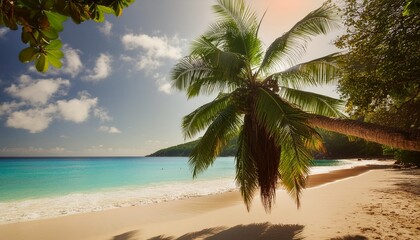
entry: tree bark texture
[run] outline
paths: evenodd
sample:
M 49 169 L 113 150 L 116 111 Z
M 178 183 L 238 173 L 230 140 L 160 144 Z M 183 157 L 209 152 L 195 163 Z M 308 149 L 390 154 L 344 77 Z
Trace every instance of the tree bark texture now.
M 311 114 L 307 121 L 311 126 L 334 132 L 361 138 L 369 141 L 378 143 L 405 150 L 420 151 L 420 130 L 406 130 L 388 127 L 369 123 L 346 119 L 329 118 L 324 116 Z

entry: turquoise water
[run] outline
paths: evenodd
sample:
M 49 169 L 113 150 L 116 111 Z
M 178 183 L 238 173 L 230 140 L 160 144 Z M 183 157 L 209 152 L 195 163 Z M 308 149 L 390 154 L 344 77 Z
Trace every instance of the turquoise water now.
M 86 193 L 132 187 L 141 187 L 153 185 L 193 181 L 187 158 L 183 157 L 162 157 L 156 158 L 140 157 L 138 158 L 13 158 L 9 159 L 5 158 L 0 159 L 0 202 L 7 202 L 11 201 L 49 197 L 61 196 L 73 193 Z M 235 174 L 233 157 L 217 158 L 212 167 L 199 176 L 198 180 L 212 180 L 222 178 L 229 178 L 234 179 Z M 341 163 L 337 161 L 315 161 L 315 165 L 326 166 L 333 166 Z

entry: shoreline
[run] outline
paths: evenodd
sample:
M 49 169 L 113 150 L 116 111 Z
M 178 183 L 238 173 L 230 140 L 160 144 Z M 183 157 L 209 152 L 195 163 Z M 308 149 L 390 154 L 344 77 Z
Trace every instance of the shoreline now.
M 277 201 L 270 214 L 266 214 L 259 201 L 258 195 L 254 200 L 251 211 L 247 212 L 238 191 L 152 204 L 143 206 L 127 207 L 102 211 L 72 215 L 48 219 L 0 225 L 0 239 L 125 239 L 129 240 L 140 239 L 166 240 L 187 239 L 206 239 L 205 236 L 220 236 L 208 239 L 231 239 L 228 234 L 235 236 L 240 236 L 241 232 L 249 233 L 249 238 L 245 236 L 232 239 L 271 239 L 275 237 L 282 239 L 293 239 L 288 237 L 291 233 L 293 237 L 298 233 L 308 239 L 331 239 L 338 236 L 376 236 L 384 231 L 390 236 L 396 232 L 409 229 L 406 233 L 400 233 L 407 239 L 413 239 L 420 234 L 420 229 L 416 224 L 420 219 L 420 191 L 414 195 L 414 199 L 404 199 L 399 196 L 389 196 L 388 192 L 378 197 L 378 189 L 386 188 L 403 178 L 414 179 L 414 184 L 418 184 L 420 173 L 406 176 L 403 171 L 390 169 L 390 167 L 367 166 L 343 170 L 337 170 L 328 174 L 319 174 L 310 176 L 308 184 L 310 187 L 304 190 L 302 197 L 302 206 L 298 211 L 293 201 L 284 190 L 277 190 Z M 381 217 L 388 217 L 381 215 L 386 211 L 390 212 L 394 211 L 393 219 L 401 222 L 405 226 L 398 229 L 378 230 L 385 222 L 377 224 L 377 216 L 371 216 L 377 214 Z M 403 221 L 395 215 L 400 205 L 407 209 L 399 209 L 403 213 L 408 213 L 408 217 L 417 217 L 417 219 L 408 219 L 413 223 Z M 375 227 L 360 226 L 363 221 L 365 225 L 374 224 Z M 391 198 L 388 206 L 381 202 Z M 270 233 L 272 238 L 262 237 L 265 233 Z M 394 238 L 381 236 L 380 239 L 392 239 Z M 381 208 L 371 206 L 376 206 L 381 203 Z M 256 237 L 250 233 L 257 234 L 260 238 Z M 413 224 L 419 229 L 413 228 Z
M 213 195 L 217 195 L 229 192 L 239 192 L 232 178 L 220 178 L 222 179 L 187 181 L 189 182 L 168 183 L 137 188 L 118 188 L 114 190 L 101 191 L 86 193 L 75 193 L 59 196 L 43 198 L 20 200 L 8 202 L 0 202 L 0 209 L 3 209 L 0 219 L 0 225 L 56 218 L 93 212 L 98 212 L 127 207 L 136 206 L 143 206 L 200 197 L 208 197 Z M 308 179 L 307 188 L 323 184 L 334 181 L 340 178 L 354 176 L 376 166 L 389 166 L 393 161 L 380 161 L 376 160 L 362 161 L 354 159 L 341 159 L 345 164 L 334 166 L 322 166 L 316 167 L 311 172 Z

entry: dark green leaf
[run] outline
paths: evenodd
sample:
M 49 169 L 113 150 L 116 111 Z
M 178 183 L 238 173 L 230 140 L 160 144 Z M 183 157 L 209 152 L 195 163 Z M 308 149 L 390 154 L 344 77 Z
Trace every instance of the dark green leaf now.
M 38 50 L 32 47 L 30 47 L 23 49 L 19 54 L 19 60 L 24 63 L 30 62 L 30 61 L 34 60 L 38 52 Z
M 44 37 L 48 38 L 50 40 L 57 39 L 59 35 L 58 36 L 58 32 L 55 29 L 51 28 L 48 29 L 50 30 L 41 30 L 41 34 L 42 33 Z
M 31 34 L 27 32 L 23 31 L 22 30 L 21 39 L 23 43 L 27 43 L 29 42 L 31 38 Z
M 46 72 L 48 69 L 49 65 L 47 59 L 47 58 L 44 54 L 40 54 L 40 56 L 36 59 L 35 63 L 36 69 L 40 72 Z

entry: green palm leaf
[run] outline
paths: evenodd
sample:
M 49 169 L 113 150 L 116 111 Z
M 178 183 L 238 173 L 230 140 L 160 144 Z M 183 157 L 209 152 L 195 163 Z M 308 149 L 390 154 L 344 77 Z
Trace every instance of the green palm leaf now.
M 338 26 L 337 8 L 330 4 L 324 4 L 323 6 L 312 12 L 296 24 L 287 32 L 273 42 L 268 48 L 261 64 L 260 71 L 266 72 L 276 67 L 280 67 L 283 68 L 295 64 L 305 50 L 307 43 L 314 35 L 325 34 Z
M 250 210 L 251 204 L 255 193 L 259 186 L 257 168 L 255 158 L 254 160 L 250 148 L 249 143 L 247 140 L 249 137 L 244 129 L 248 128 L 245 123 L 238 137 L 238 149 L 235 160 L 236 164 L 236 181 L 240 188 L 240 191 L 248 211 Z
M 195 56 L 199 56 L 203 61 L 207 63 L 211 66 L 221 74 L 222 79 L 227 79 L 236 78 L 241 72 L 246 63 L 242 55 L 235 52 L 231 52 L 228 50 L 219 49 L 217 45 L 216 45 L 204 36 L 201 36 L 198 40 L 194 42 L 192 46 L 191 55 Z
M 256 109 L 256 115 L 259 121 L 275 139 L 277 144 L 281 147 L 281 160 L 278 167 L 281 180 L 287 191 L 294 197 L 299 207 L 299 197 L 305 183 L 305 179 L 308 173 L 312 158 L 309 150 L 304 142 L 310 141 L 319 136 L 315 130 L 306 124 L 306 119 L 307 115 L 299 109 L 295 108 L 283 100 L 277 95 L 260 87 L 258 91 L 255 109 Z
M 312 164 L 312 156 L 309 150 L 305 144 L 304 138 L 295 132 L 289 130 L 288 136 L 283 143 L 282 154 L 282 160 L 279 165 L 279 171 L 281 178 L 281 183 L 292 197 L 294 197 L 298 207 L 300 206 L 300 196 L 302 191 L 305 187 L 307 177 L 309 173 L 309 169 Z M 314 138 L 318 136 L 315 133 Z
M 256 95 L 257 95 L 256 99 L 255 112 L 258 120 L 271 135 L 275 136 L 276 141 L 280 145 L 286 140 L 290 131 L 298 132 L 301 136 L 310 137 L 312 129 L 304 122 L 306 122 L 307 114 L 301 110 L 294 107 L 269 90 L 262 88 L 258 88 Z
M 197 145 L 193 150 L 190 156 L 189 163 L 192 168 L 193 172 L 193 177 L 196 177 L 200 173 L 212 165 L 215 159 L 219 154 L 223 148 L 233 137 L 237 136 L 242 120 L 235 106 L 233 105 L 229 105 L 219 113 L 219 114 L 210 125 L 203 136 Z
M 215 24 L 212 25 L 210 29 L 205 35 L 214 39 L 222 43 L 226 51 L 236 52 L 244 56 L 250 65 L 247 69 L 249 76 L 253 75 L 250 66 L 259 64 L 262 54 L 262 45 L 260 40 L 256 36 L 259 25 L 257 14 L 253 10 L 246 6 L 243 0 L 219 0 L 217 5 L 213 6 L 214 12 L 220 16 L 219 21 Z
M 289 102 L 294 104 L 302 110 L 308 113 L 317 114 L 333 117 L 344 117 L 345 115 L 339 110 L 343 108 L 344 101 L 326 96 L 314 93 L 285 87 L 281 87 L 279 94 L 281 97 Z
M 171 77 L 173 81 L 173 86 L 180 90 L 186 90 L 189 98 L 196 96 L 201 93 L 209 94 L 213 93 L 217 91 L 222 92 L 240 86 L 241 82 L 240 79 L 234 78 L 225 78 L 222 70 L 215 67 L 204 61 L 200 58 L 193 56 L 187 56 L 182 59 L 176 64 L 171 73 Z
M 218 116 L 218 114 L 226 108 L 230 102 L 230 95 L 226 94 L 220 94 L 215 100 L 200 107 L 194 111 L 183 118 L 182 126 L 185 138 L 192 138 L 198 133 L 203 130 L 211 124 L 214 119 Z
M 180 60 L 172 71 L 173 85 L 181 90 L 186 90 L 188 98 L 203 93 L 212 93 L 219 92 L 219 96 L 212 102 L 204 105 L 185 117 L 183 123 L 184 137 L 191 137 L 208 128 L 190 156 L 190 163 L 194 177 L 213 164 L 216 157 L 228 141 L 239 133 L 238 142 L 238 150 L 235 158 L 236 164 L 236 180 L 248 211 L 255 193 L 259 189 L 263 205 L 268 213 L 275 199 L 279 178 L 286 189 L 295 199 L 298 205 L 301 192 L 305 185 L 305 180 L 309 170 L 312 149 L 318 149 L 322 145 L 317 132 L 307 123 L 311 112 L 331 116 L 339 116 L 340 101 L 327 97 L 294 89 L 307 86 L 329 83 L 335 80 L 338 75 L 336 63 L 339 55 L 331 55 L 292 67 L 305 49 L 306 43 L 312 36 L 328 32 L 335 24 L 335 8 L 329 5 L 324 5 L 311 13 L 297 24 L 288 32 L 271 44 L 264 55 L 261 42 L 257 35 L 261 23 L 254 12 L 246 6 L 244 0 L 220 0 L 213 8 L 219 17 L 216 23 L 210 25 L 210 29 L 193 43 L 190 55 Z M 279 65 L 287 65 L 287 70 L 275 73 L 269 72 Z
M 283 71 L 276 73 L 270 75 L 267 79 L 273 79 L 278 81 L 280 85 L 296 88 L 300 88 L 310 86 L 318 86 L 337 82 L 338 79 L 341 73 L 338 63 L 342 56 L 340 53 L 334 53 L 329 55 L 310 61 L 304 63 L 298 64 Z
M 258 18 L 256 14 L 252 9 L 247 6 L 243 0 L 218 0 L 218 4 L 213 6 L 214 12 L 220 17 L 220 21 L 226 22 L 230 22 L 236 26 L 240 33 L 244 35 L 251 30 L 255 30 L 258 26 Z

